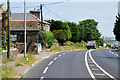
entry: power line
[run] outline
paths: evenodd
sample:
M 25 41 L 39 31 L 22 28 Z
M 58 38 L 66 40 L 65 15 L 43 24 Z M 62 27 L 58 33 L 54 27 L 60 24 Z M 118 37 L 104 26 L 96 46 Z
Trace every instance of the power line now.
M 43 5 L 53 5 L 62 3 L 70 1 L 71 0 L 64 0 L 66 1 L 57 2 L 53 3 L 45 4 Z
M 67 21 L 67 20 L 63 18 L 56 14 L 45 6 L 44 5 L 45 8 L 56 16 L 61 19 L 65 21 Z

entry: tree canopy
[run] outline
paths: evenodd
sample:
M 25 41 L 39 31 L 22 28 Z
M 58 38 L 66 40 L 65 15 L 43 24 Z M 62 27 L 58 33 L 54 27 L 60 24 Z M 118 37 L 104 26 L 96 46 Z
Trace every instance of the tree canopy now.
M 116 15 L 116 21 L 114 26 L 114 30 L 113 30 L 115 37 L 117 41 L 120 41 L 120 15 L 119 13 L 117 17 Z

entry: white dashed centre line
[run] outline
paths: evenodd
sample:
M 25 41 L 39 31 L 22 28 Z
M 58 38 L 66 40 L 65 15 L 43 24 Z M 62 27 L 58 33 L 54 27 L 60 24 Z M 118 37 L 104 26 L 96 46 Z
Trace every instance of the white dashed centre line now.
M 53 62 L 52 60 L 48 65 L 50 66 Z
M 57 56 L 60 57 L 61 57 L 61 55 Z
M 43 72 L 44 73 L 46 73 L 48 69 L 48 68 L 47 66 Z
M 53 59 L 56 60 L 57 60 L 57 56 L 56 58 Z
M 43 80 L 44 78 L 45 77 L 41 77 L 40 80 Z

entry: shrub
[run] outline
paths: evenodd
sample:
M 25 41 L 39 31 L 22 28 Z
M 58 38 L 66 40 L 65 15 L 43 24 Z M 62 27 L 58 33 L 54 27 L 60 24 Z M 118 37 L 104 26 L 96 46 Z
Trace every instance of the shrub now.
M 58 40 L 54 39 L 53 42 L 54 43 L 58 43 Z
M 64 44 L 66 45 L 64 46 L 73 46 L 74 44 L 74 43 L 70 41 L 66 41 Z

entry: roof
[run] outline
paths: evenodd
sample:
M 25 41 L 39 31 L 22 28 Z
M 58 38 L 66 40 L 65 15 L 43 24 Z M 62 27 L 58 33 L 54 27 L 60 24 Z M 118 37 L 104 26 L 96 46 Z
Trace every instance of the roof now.
M 10 21 L 24 21 L 24 13 L 12 13 L 10 19 Z M 30 13 L 26 13 L 26 21 L 39 21 L 35 16 Z

